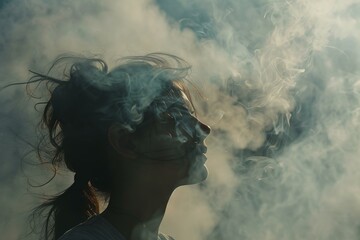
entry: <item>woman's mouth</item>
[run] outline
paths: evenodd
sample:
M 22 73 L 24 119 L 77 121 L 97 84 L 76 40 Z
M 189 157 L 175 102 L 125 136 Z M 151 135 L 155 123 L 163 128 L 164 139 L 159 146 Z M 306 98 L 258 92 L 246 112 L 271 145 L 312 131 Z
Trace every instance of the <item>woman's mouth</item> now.
M 207 148 L 206 146 L 201 144 L 202 145 L 196 145 L 195 151 L 196 156 L 196 160 L 199 162 L 203 163 L 204 164 L 206 162 L 207 158 L 205 154 L 207 153 Z
M 201 153 L 204 154 L 208 153 L 207 152 L 207 147 L 204 145 L 199 145 L 199 147 L 197 148 L 199 148 Z

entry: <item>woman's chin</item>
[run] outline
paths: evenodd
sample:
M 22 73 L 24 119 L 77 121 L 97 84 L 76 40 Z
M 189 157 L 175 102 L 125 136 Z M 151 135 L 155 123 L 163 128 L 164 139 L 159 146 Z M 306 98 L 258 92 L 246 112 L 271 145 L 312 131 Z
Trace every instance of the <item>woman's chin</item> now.
M 204 163 L 198 171 L 194 171 L 191 175 L 190 173 L 189 181 L 192 183 L 190 184 L 194 184 L 202 182 L 206 180 L 208 176 L 208 170 L 205 164 Z
M 189 173 L 187 177 L 181 181 L 179 185 L 188 185 L 200 183 L 204 181 L 208 176 L 208 170 L 204 163 L 199 163 L 201 162 L 193 164 L 189 170 Z

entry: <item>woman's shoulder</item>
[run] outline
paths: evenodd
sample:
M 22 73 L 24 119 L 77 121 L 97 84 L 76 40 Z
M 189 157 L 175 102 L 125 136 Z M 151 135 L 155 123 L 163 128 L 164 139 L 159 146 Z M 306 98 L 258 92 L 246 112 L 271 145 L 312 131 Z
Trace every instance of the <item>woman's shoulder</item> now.
M 99 215 L 93 217 L 82 223 L 67 231 L 64 235 L 59 238 L 59 240 L 126 240 L 113 226 L 100 216 Z
M 78 225 L 68 231 L 57 240 L 126 240 L 109 222 L 99 215 L 97 215 Z M 158 240 L 176 240 L 170 236 L 160 233 L 158 236 Z
M 160 233 L 158 239 L 159 240 L 175 240 L 173 237 Z

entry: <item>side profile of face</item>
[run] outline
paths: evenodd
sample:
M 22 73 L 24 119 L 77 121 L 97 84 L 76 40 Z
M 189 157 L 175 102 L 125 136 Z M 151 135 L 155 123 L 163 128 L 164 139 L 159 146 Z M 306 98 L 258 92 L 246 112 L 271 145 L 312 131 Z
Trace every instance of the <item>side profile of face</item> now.
M 132 159 L 130 163 L 130 168 L 134 168 L 134 172 L 138 173 L 143 177 L 166 184 L 172 185 L 175 187 L 182 185 L 198 183 L 206 179 L 209 174 L 205 165 L 207 148 L 205 144 L 205 138 L 210 134 L 210 128 L 199 120 L 194 114 L 191 102 L 185 93 L 181 91 L 180 96 L 169 103 L 165 111 L 161 113 L 160 119 L 156 119 L 143 124 L 132 134 L 128 140 L 132 153 Z

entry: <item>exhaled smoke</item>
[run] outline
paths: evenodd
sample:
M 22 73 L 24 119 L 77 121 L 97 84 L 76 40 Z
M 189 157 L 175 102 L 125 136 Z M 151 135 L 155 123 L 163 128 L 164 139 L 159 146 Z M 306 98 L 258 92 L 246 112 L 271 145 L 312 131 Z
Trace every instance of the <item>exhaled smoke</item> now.
M 192 65 L 192 77 L 207 101 L 199 101 L 198 108 L 213 130 L 208 142 L 208 167 L 211 175 L 200 188 L 188 187 L 176 190 L 162 229 L 178 239 L 259 239 L 274 240 L 321 239 L 358 239 L 360 222 L 360 179 L 359 170 L 360 120 L 360 76 L 359 70 L 360 38 L 360 4 L 354 0 L 339 1 L 333 0 L 310 1 L 306 0 L 280 1 L 264 0 L 158 1 L 68 1 L 15 0 L 0 5 L 0 24 L 1 84 L 27 80 L 26 69 L 45 70 L 57 55 L 72 52 L 88 55 L 101 54 L 109 62 L 120 57 L 161 51 L 180 56 Z M 21 175 L 17 154 L 9 153 L 8 148 L 19 149 L 19 143 L 4 138 L 0 142 L 6 156 L 2 161 L 0 190 L 11 194 L 12 199 L 0 198 L 4 211 L 0 225 L 6 239 L 15 239 L 25 226 L 19 212 L 31 208 L 19 200 L 26 190 L 26 182 L 19 180 Z M 3 136 L 10 136 L 8 129 L 17 130 L 16 135 L 25 136 L 32 134 L 25 122 L 29 120 L 36 122 L 31 102 L 27 103 L 18 91 L 1 92 L 3 107 L 0 113 Z M 30 176 L 38 174 L 38 170 L 25 169 Z

